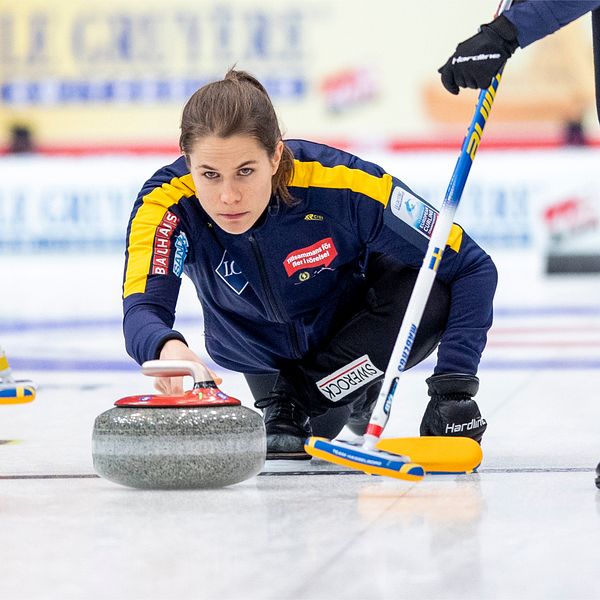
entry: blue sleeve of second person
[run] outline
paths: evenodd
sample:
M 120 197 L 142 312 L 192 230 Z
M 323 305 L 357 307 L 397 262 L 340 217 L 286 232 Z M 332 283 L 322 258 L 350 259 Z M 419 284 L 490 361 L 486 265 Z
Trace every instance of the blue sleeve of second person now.
M 517 29 L 519 46 L 523 48 L 539 39 L 556 31 L 586 13 L 600 7 L 600 0 L 526 0 L 519 2 L 515 2 L 508 10 L 503 13 L 506 18 L 514 24 Z

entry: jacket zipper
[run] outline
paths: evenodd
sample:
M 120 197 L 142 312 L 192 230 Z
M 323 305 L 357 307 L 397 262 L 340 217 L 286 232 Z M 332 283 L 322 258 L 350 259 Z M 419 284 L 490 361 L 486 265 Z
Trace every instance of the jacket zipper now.
M 269 280 L 263 257 L 258 246 L 257 240 L 254 236 L 250 235 L 248 239 L 253 250 L 258 266 L 263 287 L 270 311 L 276 322 L 287 325 L 290 332 L 290 336 L 293 352 L 297 357 L 301 357 L 298 338 L 294 324 L 286 321 L 273 293 Z

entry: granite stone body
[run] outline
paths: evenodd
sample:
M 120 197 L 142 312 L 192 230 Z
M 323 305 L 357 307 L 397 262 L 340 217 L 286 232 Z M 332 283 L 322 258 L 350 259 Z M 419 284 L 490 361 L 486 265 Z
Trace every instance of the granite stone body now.
M 93 466 L 101 476 L 114 482 L 132 487 L 151 489 L 183 489 L 223 487 L 245 480 L 259 473 L 264 464 L 266 453 L 266 436 L 263 420 L 259 414 L 243 406 L 216 406 L 183 408 L 115 407 L 96 417 L 92 439 Z

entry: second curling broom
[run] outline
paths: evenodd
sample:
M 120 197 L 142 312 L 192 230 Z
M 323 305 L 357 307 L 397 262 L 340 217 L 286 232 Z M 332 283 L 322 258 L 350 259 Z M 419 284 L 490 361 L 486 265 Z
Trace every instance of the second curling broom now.
M 388 366 L 385 373 L 382 386 L 361 446 L 355 446 L 344 442 L 317 437 L 309 437 L 305 443 L 305 451 L 311 455 L 339 465 L 345 466 L 372 474 L 382 475 L 400 479 L 417 481 L 423 478 L 425 471 L 420 464 L 411 463 L 411 457 L 378 450 L 377 445 L 388 421 L 392 404 L 397 392 L 400 376 L 404 370 L 451 230 L 462 193 L 496 95 L 501 76 L 500 71 L 487 89 L 481 90 L 472 120 L 468 129 L 429 242 Z M 498 15 L 510 5 L 510 0 L 504 0 L 499 7 Z

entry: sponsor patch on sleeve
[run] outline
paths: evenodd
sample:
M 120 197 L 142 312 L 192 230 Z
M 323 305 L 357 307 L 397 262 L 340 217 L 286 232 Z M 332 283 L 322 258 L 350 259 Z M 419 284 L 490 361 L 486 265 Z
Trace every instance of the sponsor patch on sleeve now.
M 189 245 L 187 237 L 183 231 L 176 237 L 175 244 L 175 253 L 173 267 L 173 271 L 176 276 L 180 278 L 183 272 L 184 265 L 188 250 Z
M 330 402 L 337 402 L 347 396 L 354 391 L 373 381 L 384 373 L 376 367 L 370 359 L 368 355 L 367 354 L 344 366 L 335 372 L 328 375 L 317 382 L 318 389 Z
M 399 187 L 395 187 L 390 198 L 390 207 L 393 214 L 414 229 L 426 237 L 430 238 L 438 215 L 437 211 L 422 200 L 403 189 Z
M 152 259 L 152 268 L 151 273 L 154 275 L 168 275 L 169 263 L 171 249 L 171 238 L 179 223 L 179 218 L 171 212 L 167 211 L 156 229 L 153 248 Z

